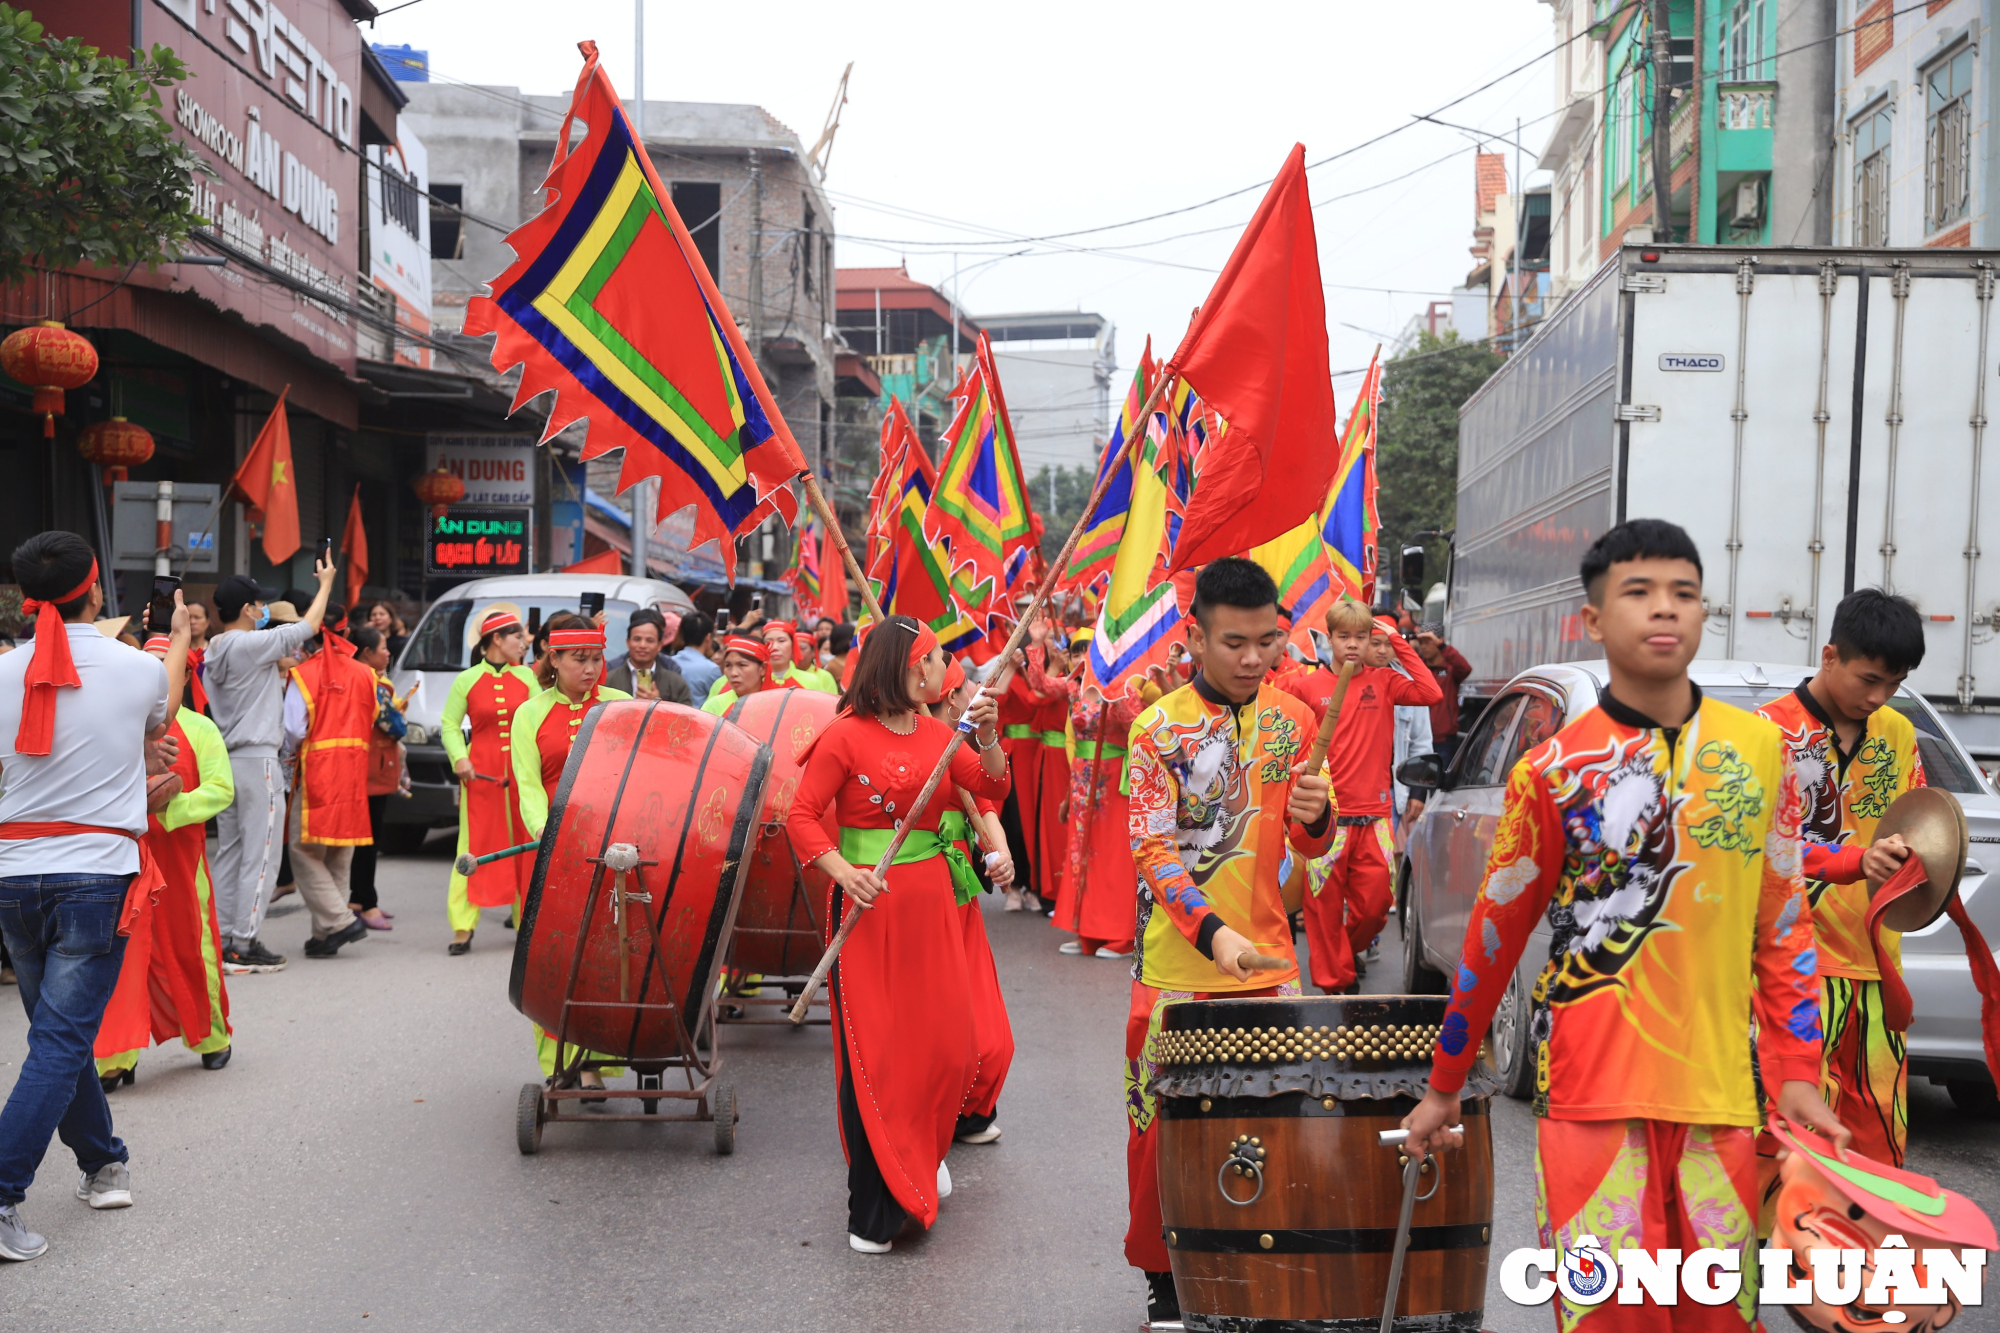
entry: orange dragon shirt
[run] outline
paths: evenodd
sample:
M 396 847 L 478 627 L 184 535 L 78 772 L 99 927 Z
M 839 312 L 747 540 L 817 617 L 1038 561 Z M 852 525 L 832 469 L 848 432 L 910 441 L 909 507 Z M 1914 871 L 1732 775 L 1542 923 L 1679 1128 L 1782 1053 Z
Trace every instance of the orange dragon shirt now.
M 1307 705 L 1266 683 L 1253 700 L 1238 706 L 1212 693 L 1201 676 L 1193 683 L 1166 694 L 1137 717 L 1129 734 L 1130 791 L 1128 827 L 1140 885 L 1134 977 L 1156 989 L 1220 994 L 1261 990 L 1296 977 L 1296 971 L 1255 973 L 1244 983 L 1217 971 L 1208 953 L 1209 941 L 1223 924 L 1241 933 L 1262 953 L 1293 961 L 1293 942 L 1280 891 L 1279 870 L 1288 844 L 1303 856 L 1320 856 L 1332 842 L 1334 806 L 1312 830 L 1287 820 L 1292 768 L 1312 743 L 1315 727 Z
M 1545 914 L 1554 931 L 1549 956 L 1532 989 L 1528 1032 L 1536 1062 L 1535 1113 L 1568 1120 L 1635 1119 L 1753 1127 L 1760 1123 L 1749 1037 L 1756 1019 L 1759 1062 L 1768 1090 L 1789 1079 L 1819 1080 L 1819 994 L 1801 867 L 1799 787 L 1777 727 L 1753 714 L 1707 699 L 1680 728 L 1664 728 L 1606 695 L 1603 703 L 1524 756 L 1512 772 L 1482 887 L 1476 897 L 1433 1064 L 1432 1086 L 1449 1092 L 1460 1088 L 1536 920 Z
M 1788 754 L 1799 775 L 1804 811 L 1802 821 L 1807 889 L 1822 974 L 1877 981 L 1881 975 L 1864 923 L 1870 892 L 1858 865 L 1858 853 L 1873 844 L 1881 817 L 1895 799 L 1911 789 L 1927 785 L 1912 723 L 1898 711 L 1886 706 L 1873 712 L 1853 753 L 1843 754 L 1829 717 L 1803 682 L 1792 692 L 1768 703 L 1758 712 L 1780 728 Z M 1900 968 L 1900 932 L 1883 929 L 1884 953 Z

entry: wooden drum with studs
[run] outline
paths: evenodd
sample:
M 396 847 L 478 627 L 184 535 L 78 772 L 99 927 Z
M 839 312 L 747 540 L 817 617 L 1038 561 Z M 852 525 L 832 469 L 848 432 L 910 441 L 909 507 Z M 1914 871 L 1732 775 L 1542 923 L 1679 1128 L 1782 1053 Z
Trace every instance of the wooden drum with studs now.
M 1186 1328 L 1199 1333 L 1375 1333 L 1383 1309 L 1402 1194 L 1402 1153 L 1379 1143 L 1378 1132 L 1397 1128 L 1425 1091 L 1430 1057 L 1447 1003 L 1442 996 L 1326 996 L 1181 1002 L 1165 1008 L 1154 1051 L 1153 1085 L 1158 1098 L 1160 1197 L 1165 1236 Z M 1492 1220 L 1492 1156 L 1487 1101 L 1495 1086 L 1481 1063 L 1464 1088 L 1464 1146 L 1433 1157 L 1419 1185 L 1393 1327 L 1406 1333 L 1476 1333 L 1481 1328 Z

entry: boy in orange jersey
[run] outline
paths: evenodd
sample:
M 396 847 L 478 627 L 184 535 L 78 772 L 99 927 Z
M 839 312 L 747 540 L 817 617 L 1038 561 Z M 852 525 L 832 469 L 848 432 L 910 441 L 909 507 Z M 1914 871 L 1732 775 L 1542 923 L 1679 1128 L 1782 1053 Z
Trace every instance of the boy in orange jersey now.
M 1926 783 L 1912 722 L 1886 703 L 1925 654 L 1924 626 L 1910 602 L 1873 588 L 1851 592 L 1838 606 L 1817 675 L 1758 711 L 1779 726 L 1802 785 L 1804 865 L 1818 956 L 1823 1052 L 1821 1091 L 1855 1134 L 1855 1149 L 1870 1159 L 1901 1166 L 1907 1133 L 1907 1058 L 1903 1034 L 1886 1028 L 1882 1003 L 1882 968 L 1900 965 L 1900 934 L 1883 929 L 1879 951 L 1864 922 L 1871 890 L 1893 875 L 1910 852 L 1900 837 L 1875 838 L 1877 822 L 1897 796 Z M 1769 1174 L 1775 1177 L 1776 1139 L 1767 1140 Z
M 1449 1145 L 1464 1082 L 1536 920 L 1545 913 L 1553 929 L 1550 957 L 1533 987 L 1528 1030 L 1536 1066 L 1537 1212 L 1541 1244 L 1567 1253 L 1589 1235 L 1605 1252 L 1716 1249 L 1732 1257 L 1743 1279 L 1737 1299 L 1722 1305 L 1575 1305 L 1557 1295 L 1559 1329 L 1723 1332 L 1757 1327 L 1757 1169 L 1754 1135 L 1762 1119 L 1748 1034 L 1756 1022 L 1758 1067 L 1776 1113 L 1846 1144 L 1851 1137 L 1819 1094 L 1820 1026 L 1811 927 L 1801 872 L 1799 784 L 1779 730 L 1766 720 L 1702 696 L 1686 673 L 1704 632 L 1700 557 L 1685 531 L 1662 520 L 1640 519 L 1614 526 L 1585 555 L 1583 627 L 1604 648 L 1612 683 L 1596 707 L 1529 752 L 1514 768 L 1434 1056 L 1429 1092 L 1405 1121 L 1415 1155 Z
M 1131 729 L 1129 832 L 1139 883 L 1136 955 L 1127 1033 L 1128 1175 L 1130 1222 L 1124 1246 L 1128 1261 L 1147 1274 L 1151 1323 L 1180 1318 L 1162 1231 L 1153 1084 L 1161 1010 L 1175 1000 L 1299 993 L 1290 933 L 1278 873 L 1288 845 L 1299 855 L 1318 856 L 1331 842 L 1333 819 L 1326 776 L 1304 773 L 1303 756 L 1314 738 L 1311 714 L 1299 701 L 1264 682 L 1285 641 L 1276 621 L 1277 589 L 1268 572 L 1246 559 L 1223 558 L 1204 567 L 1196 582 L 1190 642 L 1203 667 L 1191 683 L 1164 695 L 1138 716 Z M 1281 958 L 1290 967 L 1254 972 L 1244 959 L 1252 953 Z
M 1382 930 L 1393 902 L 1391 861 L 1395 708 L 1400 705 L 1429 706 L 1443 697 L 1435 678 L 1390 618 L 1374 618 L 1363 603 L 1345 599 L 1328 610 L 1327 620 L 1334 662 L 1355 664 L 1328 755 L 1328 772 L 1341 810 L 1332 849 L 1309 865 L 1304 911 L 1313 982 L 1325 994 L 1353 991 L 1359 978 L 1356 960 Z M 1312 707 L 1316 724 L 1330 706 L 1339 679 L 1335 672 L 1320 668 L 1281 677 L 1276 684 Z M 1368 661 L 1372 641 L 1390 644 L 1404 672 Z

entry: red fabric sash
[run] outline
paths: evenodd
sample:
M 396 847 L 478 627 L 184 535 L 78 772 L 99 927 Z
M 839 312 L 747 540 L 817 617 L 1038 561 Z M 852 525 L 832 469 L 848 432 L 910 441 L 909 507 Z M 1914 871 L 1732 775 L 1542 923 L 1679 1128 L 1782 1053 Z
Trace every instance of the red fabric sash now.
M 1883 947 L 1878 928 L 1882 916 L 1892 903 L 1928 880 L 1919 857 L 1911 854 L 1893 876 L 1883 884 L 1871 900 L 1865 919 L 1875 949 L 1881 982 L 1884 1022 L 1891 1031 L 1907 1032 L 1913 1018 L 1913 1001 L 1904 981 Z M 1945 903 L 1945 911 L 1958 927 L 1966 950 L 1972 977 L 1980 997 L 1982 1047 L 1990 1071 L 2000 1071 L 2000 968 L 1978 928 L 1968 915 L 1956 892 Z
M 142 913 L 150 907 L 157 895 L 165 886 L 165 880 L 146 841 L 137 834 L 125 829 L 60 821 L 14 821 L 0 824 L 0 840 L 20 841 L 63 836 L 97 834 L 124 837 L 134 841 L 139 853 L 139 869 L 129 886 L 117 929 L 118 936 L 129 936 Z
M 81 681 L 74 664 L 66 629 L 56 606 L 86 594 L 98 579 L 98 564 L 93 560 L 89 577 L 70 592 L 49 600 L 25 599 L 21 609 L 35 620 L 34 655 L 25 673 L 22 711 L 15 741 L 16 753 L 46 757 L 51 751 L 57 689 L 80 687 Z

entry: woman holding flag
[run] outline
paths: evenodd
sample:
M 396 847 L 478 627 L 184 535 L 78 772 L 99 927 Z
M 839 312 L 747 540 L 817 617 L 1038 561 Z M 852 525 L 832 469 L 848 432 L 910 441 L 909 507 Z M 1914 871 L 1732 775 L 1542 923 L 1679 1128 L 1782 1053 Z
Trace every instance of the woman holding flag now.
M 941 695 L 947 660 L 930 628 L 908 617 L 890 616 L 874 629 L 861 649 L 846 710 L 812 741 L 786 825 L 795 853 L 828 873 L 834 883 L 822 921 L 839 922 L 850 900 L 868 909 L 829 977 L 841 1132 L 848 1159 L 850 1247 L 861 1253 L 885 1253 L 908 1220 L 929 1228 L 951 1183 L 944 1163 L 975 1068 L 973 1008 L 955 885 L 978 884 L 969 863 L 939 837 L 940 818 L 958 803 L 948 783 L 921 809 L 910 808 L 951 741 L 952 727 L 922 713 L 921 702 Z M 949 779 L 976 797 L 998 800 L 1008 793 L 1007 764 L 998 743 L 995 703 L 982 693 L 965 713 L 977 734 L 952 754 Z M 886 876 L 874 871 L 901 820 L 910 830 Z M 830 808 L 840 831 L 838 846 L 830 842 L 820 821 Z

